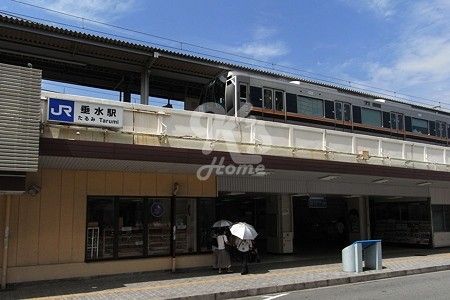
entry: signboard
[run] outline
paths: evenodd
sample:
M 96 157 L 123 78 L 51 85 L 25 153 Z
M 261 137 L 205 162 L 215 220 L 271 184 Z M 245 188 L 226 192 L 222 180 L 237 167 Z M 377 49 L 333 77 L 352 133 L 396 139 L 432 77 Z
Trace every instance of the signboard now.
M 308 200 L 308 207 L 311 208 L 327 208 L 327 201 L 325 197 L 321 196 L 310 196 L 310 198 Z
M 95 103 L 60 99 L 50 98 L 48 101 L 48 121 L 67 123 L 91 126 L 102 127 L 121 128 L 123 125 L 123 108 L 119 106 L 100 104 Z

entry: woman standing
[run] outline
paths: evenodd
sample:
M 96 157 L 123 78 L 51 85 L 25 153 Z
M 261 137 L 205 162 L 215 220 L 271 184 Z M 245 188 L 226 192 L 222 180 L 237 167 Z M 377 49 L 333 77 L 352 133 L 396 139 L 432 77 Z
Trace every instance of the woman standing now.
M 219 273 L 222 273 L 222 269 L 226 268 L 227 272 L 231 272 L 231 263 L 230 256 L 225 246 L 227 244 L 229 244 L 228 239 L 225 233 L 225 229 L 221 229 L 219 234 L 217 237 L 217 245 L 218 259 L 218 263 Z

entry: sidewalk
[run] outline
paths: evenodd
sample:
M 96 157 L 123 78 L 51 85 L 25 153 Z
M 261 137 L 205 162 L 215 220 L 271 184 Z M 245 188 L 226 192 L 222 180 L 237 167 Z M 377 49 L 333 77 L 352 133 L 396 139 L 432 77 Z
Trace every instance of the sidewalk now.
M 384 269 L 380 271 L 367 271 L 360 274 L 346 273 L 341 271 L 341 263 L 329 263 L 330 259 L 323 261 L 290 261 L 258 264 L 250 266 L 251 275 L 241 276 L 238 272 L 220 275 L 211 270 L 181 270 L 174 274 L 167 272 L 155 272 L 99 277 L 95 278 L 66 280 L 20 284 L 14 285 L 7 291 L 0 291 L 0 299 L 10 299 L 44 297 L 52 299 L 125 299 L 223 299 L 240 297 L 335 285 L 429 272 L 450 270 L 450 249 L 440 250 L 417 249 L 406 251 L 400 251 L 387 254 L 383 262 Z

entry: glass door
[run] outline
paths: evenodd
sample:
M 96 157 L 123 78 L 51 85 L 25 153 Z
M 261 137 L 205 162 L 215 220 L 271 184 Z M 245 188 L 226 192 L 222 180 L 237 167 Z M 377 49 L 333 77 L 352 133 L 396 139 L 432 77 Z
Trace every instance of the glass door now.
M 447 138 L 447 124 L 444 122 L 440 121 L 436 121 L 436 136 L 438 137 L 445 138 L 443 139 Z
M 391 112 L 391 118 L 390 122 L 391 128 L 394 132 L 403 133 L 404 133 L 404 118 L 403 114 L 394 112 Z
M 351 104 L 349 103 L 339 101 L 335 101 L 335 118 L 337 122 L 338 123 L 342 123 L 342 124 L 351 122 Z
M 144 218 L 143 214 L 144 212 L 144 202 L 142 198 L 130 198 L 119 198 L 117 203 L 118 207 L 118 257 L 136 257 L 144 255 L 144 226 L 143 222 Z
M 277 90 L 275 90 L 274 106 L 274 110 L 278 112 L 283 112 L 284 110 L 284 95 L 283 91 Z

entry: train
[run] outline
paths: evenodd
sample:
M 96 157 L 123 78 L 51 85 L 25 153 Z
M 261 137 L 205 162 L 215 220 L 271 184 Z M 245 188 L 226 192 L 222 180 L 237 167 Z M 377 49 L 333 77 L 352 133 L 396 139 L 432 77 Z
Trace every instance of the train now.
M 282 122 L 380 136 L 423 142 L 448 146 L 450 141 L 450 113 L 443 110 L 402 102 L 394 99 L 387 99 L 356 91 L 304 81 L 291 81 L 282 77 L 277 78 L 238 71 L 231 71 L 216 77 L 206 86 L 200 101 L 201 111 L 213 113 L 217 113 L 211 104 L 219 105 L 223 113 L 231 116 L 242 117 L 252 116 L 258 119 L 276 122 Z

